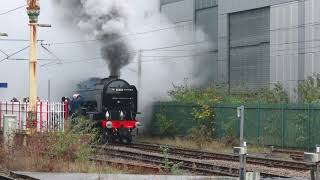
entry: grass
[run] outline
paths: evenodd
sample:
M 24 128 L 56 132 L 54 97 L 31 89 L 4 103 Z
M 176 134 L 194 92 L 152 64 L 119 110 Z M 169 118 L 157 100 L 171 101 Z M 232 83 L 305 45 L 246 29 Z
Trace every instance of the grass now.
M 2 145 L 0 147 L 0 168 L 4 173 L 8 173 L 10 171 L 22 171 L 45 172 L 62 172 L 85 173 L 126 173 L 125 170 L 102 164 L 89 161 L 89 157 L 93 155 L 93 151 L 89 150 L 89 142 L 85 143 L 81 141 L 81 137 L 73 137 L 66 135 L 61 135 L 51 134 L 49 135 L 37 135 L 33 137 L 29 137 L 29 143 L 26 145 L 15 146 L 6 148 Z
M 233 151 L 233 146 L 221 141 L 216 141 L 214 140 L 206 142 L 201 148 L 199 147 L 197 142 L 194 141 L 187 138 L 175 137 L 177 138 L 169 138 L 149 137 L 140 137 L 136 139 L 137 142 L 146 143 L 159 144 L 164 145 L 175 146 L 183 148 L 187 148 L 191 149 L 200 150 L 217 153 L 232 153 Z M 253 146 L 248 146 L 248 152 L 249 154 L 270 153 L 270 150 L 271 151 L 269 147 Z
M 13 146 L 4 146 L 0 141 L 0 169 L 6 172 L 11 171 L 22 171 L 45 172 L 62 172 L 85 173 L 124 173 L 128 172 L 124 169 L 102 164 L 89 161 L 89 158 L 94 155 L 94 151 L 90 147 L 90 143 L 94 141 L 98 132 L 94 131 L 93 125 L 90 120 L 83 118 L 79 118 L 78 123 L 73 126 L 69 125 L 66 129 L 64 133 L 42 133 L 29 135 L 23 138 L 21 135 L 15 137 L 13 141 Z

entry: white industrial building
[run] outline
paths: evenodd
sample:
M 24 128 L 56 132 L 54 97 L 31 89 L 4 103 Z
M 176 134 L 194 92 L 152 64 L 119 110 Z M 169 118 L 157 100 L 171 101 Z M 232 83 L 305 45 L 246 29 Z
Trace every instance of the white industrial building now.
M 160 0 L 160 11 L 167 16 L 169 20 L 175 24 L 184 26 L 183 31 L 194 31 L 200 27 L 208 36 L 208 40 L 212 42 L 212 54 L 209 55 L 206 63 L 210 62 L 210 66 L 206 66 L 212 74 L 212 80 L 219 82 L 227 83 L 232 90 L 240 86 L 252 89 L 270 86 L 275 83 L 280 82 L 294 95 L 294 90 L 298 83 L 302 81 L 307 77 L 320 72 L 320 62 L 319 58 L 320 50 L 320 0 Z

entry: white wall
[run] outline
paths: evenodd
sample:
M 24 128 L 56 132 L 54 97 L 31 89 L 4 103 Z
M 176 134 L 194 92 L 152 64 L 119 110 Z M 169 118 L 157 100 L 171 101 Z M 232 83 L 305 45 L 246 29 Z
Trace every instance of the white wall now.
M 299 30 L 298 9 L 299 5 L 297 1 L 288 3 L 277 5 L 271 7 L 270 28 L 270 82 L 271 84 L 279 82 L 282 82 L 285 87 L 290 90 L 291 96 L 295 96 L 292 90 L 297 86 L 298 74 L 299 44 L 297 43 L 299 40 Z
M 318 0 L 307 0 L 309 1 L 305 1 L 305 9 L 306 7 L 305 14 L 305 60 L 305 74 L 304 72 L 305 77 L 312 75 L 316 73 L 320 73 L 320 10 L 319 12 L 320 6 L 320 1 Z

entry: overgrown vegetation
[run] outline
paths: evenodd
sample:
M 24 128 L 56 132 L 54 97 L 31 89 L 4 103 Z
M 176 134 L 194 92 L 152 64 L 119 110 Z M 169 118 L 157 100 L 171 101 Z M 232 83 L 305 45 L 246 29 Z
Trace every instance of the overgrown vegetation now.
M 161 173 L 166 174 L 178 175 L 182 174 L 182 171 L 178 168 L 183 164 L 181 163 L 175 163 L 171 162 L 169 158 L 170 154 L 169 155 L 169 150 L 168 146 L 161 146 L 160 148 L 162 151 L 163 156 L 164 154 L 164 160 L 162 162 L 163 165 L 161 165 Z
M 227 87 L 223 85 L 212 85 L 206 88 L 197 88 L 193 87 L 187 83 L 183 84 L 185 85 L 179 86 L 174 86 L 172 90 L 168 92 L 168 93 L 174 103 L 175 102 L 189 104 L 211 105 L 220 103 L 227 104 L 258 103 L 256 102 L 265 103 L 289 103 L 289 96 L 282 85 L 279 83 L 273 85 L 273 88 L 262 88 L 257 90 L 247 91 L 244 93 L 229 93 Z
M 320 74 L 316 74 L 314 75 L 309 77 L 304 81 L 299 84 L 297 90 L 300 97 L 300 101 L 304 103 L 320 103 Z
M 163 112 L 156 115 L 157 117 L 160 129 L 160 134 L 163 135 L 167 136 L 168 137 L 174 137 L 177 132 L 177 130 L 175 126 L 174 121 L 168 118 L 164 115 L 164 111 L 161 111 Z
M 281 105 L 291 103 L 305 103 L 320 104 L 320 75 L 319 74 L 307 78 L 305 81 L 299 83 L 299 84 L 295 91 L 297 95 L 296 97 L 290 97 L 287 89 L 280 83 L 275 84 L 271 87 L 248 91 L 239 91 L 238 93 L 230 92 L 225 85 L 213 85 L 203 88 L 196 88 L 187 83 L 181 86 L 174 86 L 172 90 L 168 92 L 171 99 L 169 106 L 164 106 L 162 110 L 158 112 L 155 117 L 159 121 L 160 132 L 161 136 L 173 136 L 180 133 L 184 130 L 183 135 L 189 135 L 187 137 L 197 143 L 199 148 L 201 148 L 208 142 L 217 137 L 217 135 L 222 135 L 228 143 L 232 144 L 236 143 L 235 138 L 238 134 L 238 127 L 235 116 L 224 116 L 221 113 L 236 113 L 229 111 L 225 111 L 221 107 L 219 111 L 220 114 L 216 114 L 216 105 L 228 105 L 234 107 L 242 104 L 259 106 L 271 104 L 272 106 L 277 104 Z M 270 120 L 270 122 L 265 121 L 266 125 L 262 127 L 263 131 L 271 136 L 275 133 L 279 134 L 279 132 L 274 132 L 273 122 L 278 122 L 282 119 L 279 119 L 279 111 L 275 111 L 274 115 L 272 114 L 267 117 L 263 117 Z M 299 132 L 304 130 L 298 127 L 303 125 L 303 123 L 308 119 L 304 117 L 303 112 L 291 118 Z M 183 120 L 186 122 L 190 123 L 190 121 L 186 119 L 179 119 L 180 115 L 192 120 L 191 130 L 181 128 L 179 122 Z M 296 139 L 298 143 L 306 140 L 303 134 Z M 217 115 L 221 120 L 221 115 L 225 118 L 222 122 L 217 122 Z M 261 139 L 258 141 L 263 143 L 266 139 Z M 217 132 L 217 129 L 224 130 L 221 132 Z M 216 128 L 219 124 L 220 128 Z M 175 117 L 176 117 L 180 120 L 178 121 Z
M 12 170 L 56 172 L 88 172 L 101 173 L 118 171 L 110 167 L 101 165 L 89 161 L 89 158 L 93 155 L 94 151 L 90 147 L 91 143 L 97 140 L 98 134 L 97 129 L 93 127 L 96 126 L 91 121 L 85 118 L 80 117 L 76 119 L 78 123 L 72 124 L 68 124 L 64 133 L 60 132 L 39 133 L 28 135 L 24 142 L 16 135 L 14 146 L 10 146 L 6 151 L 5 148 L 0 148 L 0 163 L 4 169 Z

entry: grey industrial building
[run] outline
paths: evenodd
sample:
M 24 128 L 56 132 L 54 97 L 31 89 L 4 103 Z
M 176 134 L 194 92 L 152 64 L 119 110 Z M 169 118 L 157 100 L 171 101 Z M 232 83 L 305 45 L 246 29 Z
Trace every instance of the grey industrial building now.
M 319 56 L 320 50 L 320 0 L 160 0 L 160 11 L 167 16 L 169 20 L 178 25 L 181 24 L 187 26 L 192 31 L 200 27 L 208 35 L 208 39 L 212 42 L 212 54 L 208 58 L 211 62 L 210 66 L 212 74 L 212 78 L 216 81 L 228 83 L 231 88 L 235 88 L 241 85 L 251 89 L 269 86 L 280 81 L 290 91 L 292 96 L 294 96 L 294 90 L 298 83 L 302 81 L 308 76 L 312 75 L 319 72 L 320 66 Z

